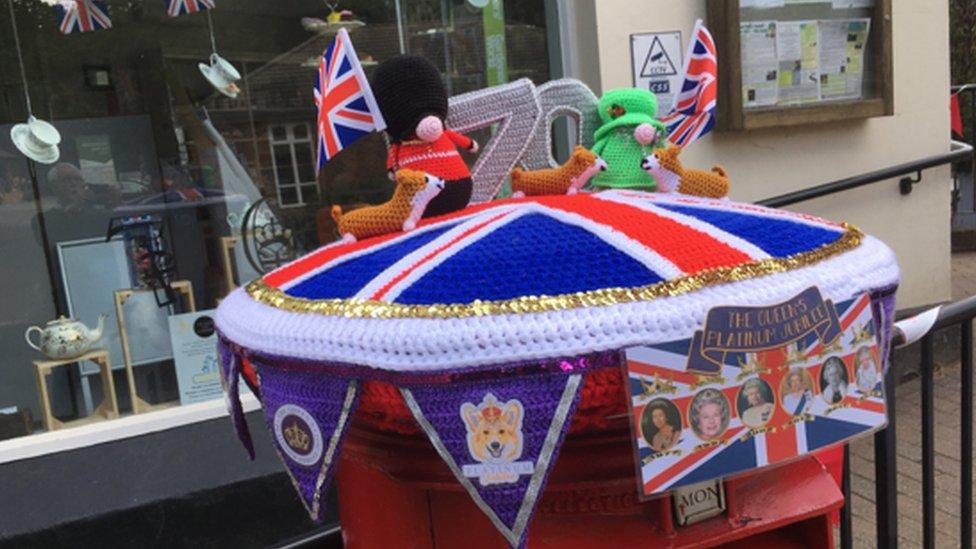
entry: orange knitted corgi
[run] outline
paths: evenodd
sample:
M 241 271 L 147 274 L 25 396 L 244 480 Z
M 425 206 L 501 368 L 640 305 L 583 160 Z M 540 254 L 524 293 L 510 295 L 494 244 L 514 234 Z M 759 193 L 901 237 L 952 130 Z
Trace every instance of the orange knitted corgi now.
M 443 180 L 420 171 L 405 169 L 396 171 L 397 186 L 391 199 L 387 203 L 360 208 L 343 214 L 340 206 L 336 205 L 332 207 L 332 215 L 344 240 L 351 241 L 401 231 L 413 230 L 429 202 L 444 188 Z
M 562 167 L 527 171 L 517 167 L 511 172 L 513 198 L 520 198 L 525 196 L 575 194 L 599 171 L 606 170 L 607 164 L 594 153 L 581 146 L 576 146 L 569 160 Z
M 654 150 L 652 154 L 645 157 L 641 163 L 641 167 L 656 179 L 658 192 L 688 194 L 702 197 L 719 198 L 727 197 L 729 190 L 729 181 L 726 173 L 722 167 L 717 165 L 712 168 L 710 172 L 694 169 L 684 169 L 678 157 L 682 149 L 678 146 L 672 145 L 667 148 Z

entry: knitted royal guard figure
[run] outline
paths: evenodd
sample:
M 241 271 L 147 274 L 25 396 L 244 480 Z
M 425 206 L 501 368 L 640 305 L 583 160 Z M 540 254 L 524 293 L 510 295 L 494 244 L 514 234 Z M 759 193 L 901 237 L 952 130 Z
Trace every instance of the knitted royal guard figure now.
M 423 214 L 424 218 L 446 214 L 466 207 L 471 198 L 473 185 L 469 169 L 456 147 L 460 147 L 470 152 L 477 152 L 478 144 L 472 139 L 445 127 L 448 110 L 448 97 L 439 72 L 426 58 L 413 55 L 400 55 L 383 62 L 375 70 L 370 85 L 386 124 L 390 144 L 387 161 L 387 169 L 391 175 L 401 168 L 419 170 L 444 180 L 444 188 L 428 205 Z

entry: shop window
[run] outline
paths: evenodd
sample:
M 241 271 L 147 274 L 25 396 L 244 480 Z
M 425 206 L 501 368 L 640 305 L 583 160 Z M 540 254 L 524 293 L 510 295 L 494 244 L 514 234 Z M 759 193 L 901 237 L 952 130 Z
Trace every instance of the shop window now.
M 274 169 L 275 185 L 279 202 L 282 207 L 292 207 L 315 203 L 318 197 L 318 189 L 314 171 L 313 146 L 310 136 L 308 124 L 301 123 L 297 124 L 277 125 L 269 127 L 270 140 Z
M 236 94 L 215 85 L 211 43 L 204 13 L 168 17 L 163 2 L 106 2 L 112 28 L 61 35 L 55 8 L 36 0 L 13 0 L 33 112 L 52 123 L 61 132 L 60 157 L 55 165 L 29 164 L 10 139 L 10 128 L 28 119 L 8 8 L 0 9 L 0 213 L 5 235 L 0 241 L 0 279 L 15 289 L 0 308 L 0 439 L 5 419 L 21 434 L 97 420 L 107 393 L 98 364 L 89 360 L 53 367 L 46 379 L 46 404 L 40 394 L 31 362 L 45 358 L 24 343 L 24 331 L 64 314 L 95 330 L 103 313 L 109 315 L 95 346 L 107 352 L 120 416 L 221 396 L 214 358 L 197 362 L 188 347 L 197 331 L 187 319 L 208 316 L 227 292 L 286 261 L 336 237 L 329 210 L 333 204 L 358 205 L 386 201 L 394 189 L 385 172 L 385 139 L 375 133 L 353 144 L 316 174 L 315 111 L 312 88 L 318 62 L 336 31 L 307 19 L 325 19 L 329 9 L 319 0 L 221 2 L 211 14 L 218 52 L 240 73 Z M 343 0 L 338 4 L 362 22 L 350 35 L 368 77 L 380 62 L 400 53 L 423 54 L 441 70 L 450 94 L 455 95 L 525 77 L 541 84 L 549 79 L 545 1 L 508 1 L 491 17 L 469 0 L 411 0 L 398 13 L 393 2 Z M 170 297 L 146 287 L 132 254 L 157 231 L 175 283 Z M 143 225 L 106 242 L 106 233 L 113 219 L 152 215 L 154 226 Z M 491 128 L 470 134 L 484 145 L 491 136 Z M 251 228 L 241 221 L 253 211 Z M 195 327 L 206 334 L 205 320 Z

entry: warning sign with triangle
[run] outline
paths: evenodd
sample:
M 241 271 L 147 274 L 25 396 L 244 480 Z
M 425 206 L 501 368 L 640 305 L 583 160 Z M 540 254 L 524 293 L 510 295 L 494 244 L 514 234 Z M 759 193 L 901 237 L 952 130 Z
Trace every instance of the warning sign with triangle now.
M 668 55 L 659 37 L 655 37 L 649 49 L 640 72 L 640 77 L 646 78 L 651 77 L 655 77 L 672 76 L 678 74 L 674 64 Z

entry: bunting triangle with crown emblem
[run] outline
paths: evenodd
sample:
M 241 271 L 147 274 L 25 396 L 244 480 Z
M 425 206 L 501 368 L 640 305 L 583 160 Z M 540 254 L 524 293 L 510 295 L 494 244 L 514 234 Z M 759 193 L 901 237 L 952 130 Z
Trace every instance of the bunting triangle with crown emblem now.
M 548 373 L 526 377 L 510 377 L 401 389 L 405 402 L 441 457 L 461 484 L 511 546 L 522 548 L 526 543 L 528 525 L 544 488 L 548 474 L 555 461 L 577 402 L 581 380 L 581 374 Z
M 261 379 L 263 410 L 277 451 L 302 501 L 313 520 L 317 522 L 322 520 L 324 508 L 322 498 L 331 480 L 340 451 L 346 429 L 358 403 L 358 381 L 337 376 L 324 376 L 318 373 L 274 367 L 264 367 L 255 361 L 255 366 Z

